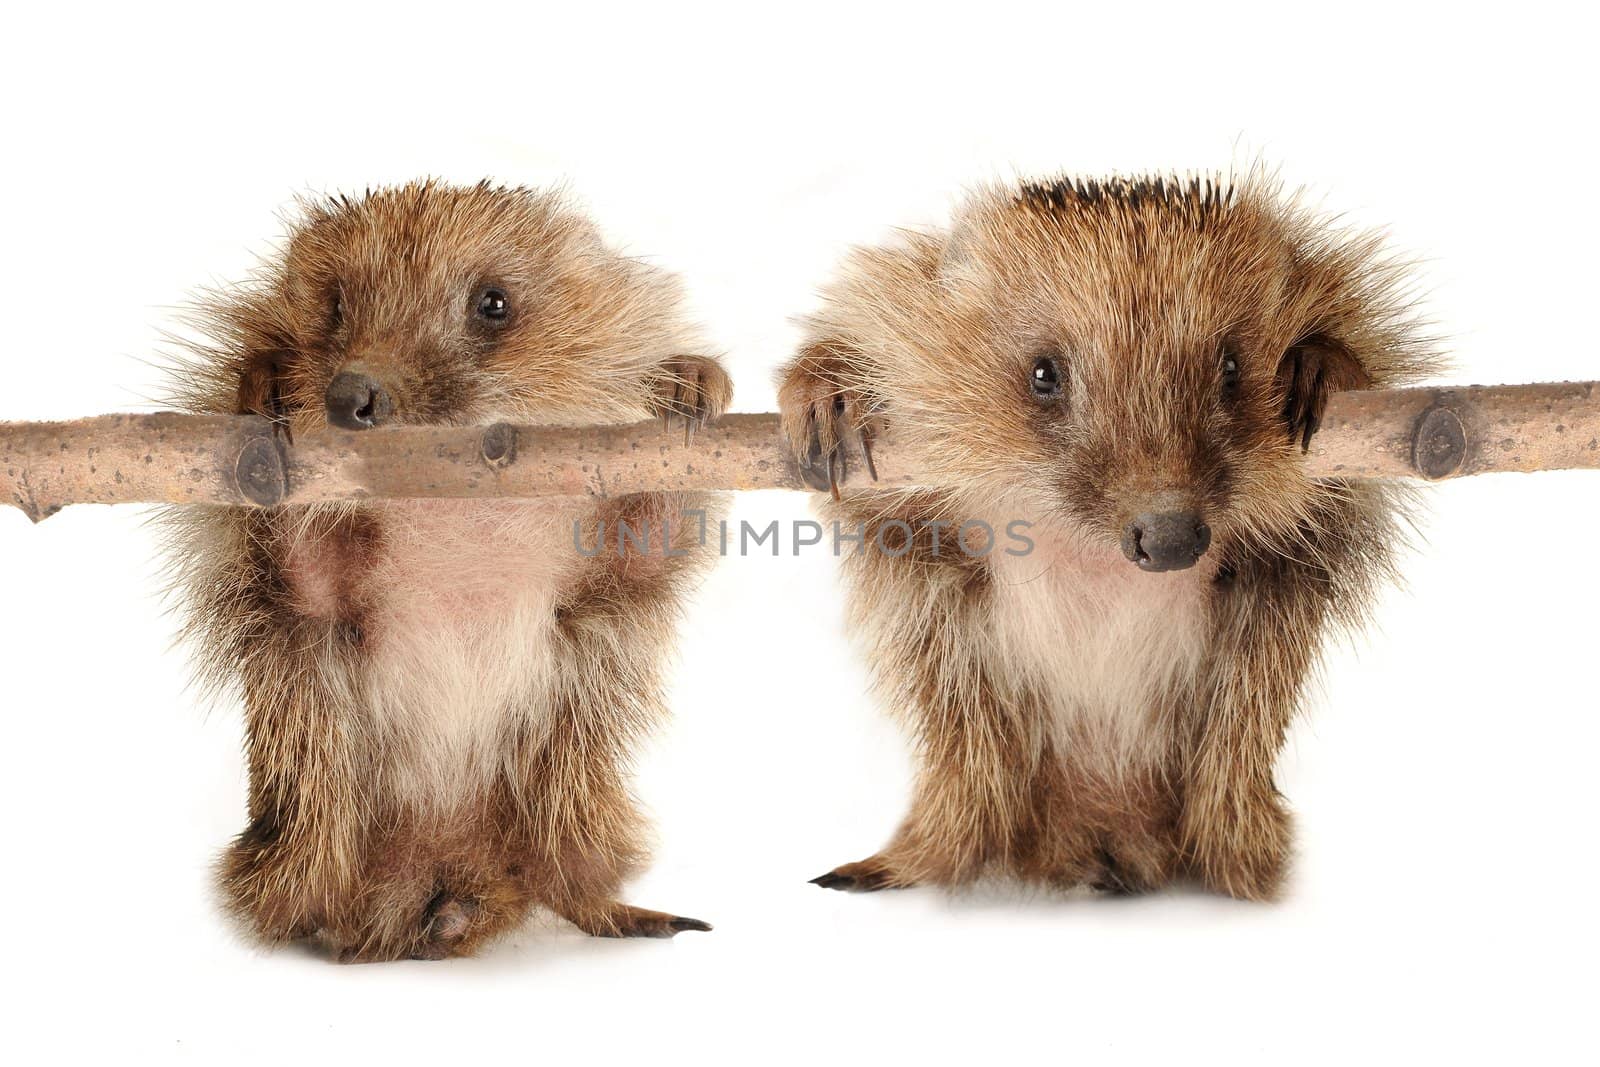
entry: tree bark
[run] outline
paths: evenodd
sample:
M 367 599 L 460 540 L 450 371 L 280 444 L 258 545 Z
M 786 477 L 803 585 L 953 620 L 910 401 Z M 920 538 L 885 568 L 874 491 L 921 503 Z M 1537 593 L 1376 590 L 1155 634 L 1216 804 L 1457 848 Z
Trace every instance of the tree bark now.
M 660 490 L 805 489 L 773 414 L 733 414 L 699 430 L 691 442 L 655 423 L 577 428 L 412 426 L 353 432 L 326 429 L 296 435 L 292 443 L 256 416 L 109 415 L 56 423 L 0 423 L 0 501 L 14 504 L 36 522 L 73 503 L 154 503 L 268 506 L 351 499 L 601 497 Z M 1352 392 L 1333 395 L 1303 461 L 1312 477 L 1440 479 L 1492 472 L 1600 468 L 1600 384 L 1590 382 Z M 898 453 L 892 425 L 872 447 L 878 481 L 870 481 L 859 462 L 852 463 L 843 488 L 917 486 L 923 477 Z

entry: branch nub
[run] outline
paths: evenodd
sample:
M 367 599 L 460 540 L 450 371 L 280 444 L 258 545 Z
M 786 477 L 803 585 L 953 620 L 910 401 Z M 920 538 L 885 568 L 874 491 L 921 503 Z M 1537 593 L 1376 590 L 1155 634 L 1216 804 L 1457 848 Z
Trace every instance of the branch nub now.
M 485 429 L 482 436 L 481 451 L 485 462 L 493 469 L 500 469 L 510 465 L 516 461 L 518 445 L 518 434 L 515 426 L 505 423 L 496 423 Z
M 1465 430 L 1459 416 L 1451 409 L 1437 404 L 1430 407 L 1418 418 L 1413 440 L 1412 464 L 1422 476 L 1431 480 L 1443 479 L 1455 473 L 1465 460 L 1466 450 Z
M 252 503 L 264 507 L 274 506 L 284 499 L 288 492 L 287 470 L 284 455 L 276 439 L 269 433 L 255 435 L 248 439 L 241 450 L 235 466 L 234 476 L 239 492 Z

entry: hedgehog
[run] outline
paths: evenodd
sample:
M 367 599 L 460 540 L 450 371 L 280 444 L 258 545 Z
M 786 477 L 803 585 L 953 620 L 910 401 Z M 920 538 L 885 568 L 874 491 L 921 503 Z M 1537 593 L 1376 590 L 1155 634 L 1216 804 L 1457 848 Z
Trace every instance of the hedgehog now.
M 608 499 L 539 501 L 371 500 L 269 509 L 203 508 L 170 515 L 173 562 L 204 680 L 242 690 L 246 719 L 249 821 L 219 862 L 220 899 L 249 935 L 267 944 L 304 939 L 342 961 L 433 959 L 471 954 L 543 907 L 596 937 L 661 937 L 711 928 L 703 921 L 621 903 L 621 886 L 646 858 L 646 831 L 629 791 L 628 760 L 636 741 L 664 714 L 663 671 L 685 596 L 710 559 L 687 514 L 721 510 L 712 494 L 653 493 Z M 301 201 L 282 252 L 244 285 L 208 294 L 198 312 L 202 339 L 178 361 L 173 402 L 186 412 L 260 414 L 287 436 L 321 427 L 380 433 L 387 426 L 506 423 L 554 426 L 658 419 L 687 431 L 725 410 L 732 383 L 686 319 L 679 283 L 668 273 L 615 251 L 559 192 L 421 181 L 353 196 Z M 581 551 L 583 538 L 618 522 L 660 534 L 661 544 L 622 543 L 616 552 Z
M 884 246 L 856 249 L 827 289 L 778 385 L 783 433 L 801 471 L 834 521 L 866 531 L 865 550 L 843 556 L 849 619 L 870 663 L 877 691 L 907 727 L 917 759 L 910 809 L 882 851 L 812 880 L 824 888 L 858 891 L 1003 879 L 1049 888 L 1135 893 L 1183 883 L 1250 901 L 1279 896 L 1291 852 L 1291 817 L 1274 781 L 1274 761 L 1327 639 L 1364 622 L 1406 539 L 1410 501 L 1394 486 L 1307 476 L 1302 458 L 1331 392 L 1401 385 L 1437 371 L 1440 363 L 1414 312 L 1406 268 L 1374 234 L 1344 231 L 1263 176 L 1031 180 L 976 189 L 946 229 L 904 233 Z M 933 488 L 839 490 L 846 463 L 871 461 L 872 443 L 888 431 Z M 1000 543 L 979 532 L 1026 531 Z

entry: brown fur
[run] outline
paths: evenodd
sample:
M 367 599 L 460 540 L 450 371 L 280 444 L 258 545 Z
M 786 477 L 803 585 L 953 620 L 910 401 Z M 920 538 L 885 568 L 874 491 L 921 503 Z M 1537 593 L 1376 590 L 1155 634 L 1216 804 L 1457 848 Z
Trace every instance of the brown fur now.
M 911 233 L 890 246 L 856 251 L 810 325 L 810 340 L 781 377 L 783 423 L 802 467 L 827 477 L 844 442 L 891 427 L 944 488 L 935 493 L 858 492 L 824 505 L 834 518 L 875 531 L 888 521 L 1031 521 L 1032 554 L 968 557 L 926 532 L 903 559 L 874 551 L 846 558 L 854 625 L 864 639 L 884 697 L 909 722 L 920 767 L 909 814 L 882 853 L 817 879 L 824 886 L 853 889 L 967 882 L 991 872 L 1045 884 L 1135 892 L 1192 876 L 1219 893 L 1260 900 L 1279 890 L 1290 849 L 1289 817 L 1273 782 L 1273 764 L 1308 673 L 1331 626 L 1358 623 L 1391 564 L 1400 501 L 1390 488 L 1305 478 L 1298 456 L 1332 390 L 1407 383 L 1435 366 L 1409 319 L 1399 272 L 1370 237 L 1340 235 L 1257 178 L 1233 188 L 1206 181 L 1045 182 L 982 191 L 967 202 L 950 232 Z M 1118 537 L 1151 500 L 1180 501 L 1210 524 L 1212 547 L 1188 570 L 1145 574 L 1121 555 Z M 1029 378 L 1039 357 L 1056 360 L 1063 389 L 1054 400 L 1035 396 Z
M 659 494 L 602 502 L 393 501 L 256 511 L 229 508 L 173 515 L 174 561 L 208 682 L 239 681 L 247 710 L 251 821 L 220 864 L 224 899 L 252 935 L 269 942 L 314 936 L 342 959 L 435 958 L 469 953 L 544 905 L 596 936 L 667 936 L 705 924 L 618 903 L 620 885 L 646 856 L 643 828 L 625 783 L 632 744 L 662 714 L 661 669 L 687 585 L 709 562 L 684 509 L 721 507 L 718 498 Z M 179 402 L 191 412 L 251 411 L 281 419 L 287 433 L 325 421 L 323 392 L 336 372 L 355 367 L 387 384 L 398 422 L 585 424 L 670 416 L 696 422 L 722 412 L 731 392 L 727 376 L 683 322 L 675 281 L 604 246 L 589 223 L 555 195 L 526 190 L 420 184 L 306 205 L 281 258 L 242 289 L 214 294 L 203 318 L 213 342 L 197 348 L 178 376 Z M 574 546 L 574 522 L 590 542 L 600 521 L 650 523 L 656 546 L 584 557 Z M 488 284 L 507 292 L 513 312 L 500 325 L 473 318 L 476 296 Z M 658 535 L 669 520 L 682 557 L 663 555 Z

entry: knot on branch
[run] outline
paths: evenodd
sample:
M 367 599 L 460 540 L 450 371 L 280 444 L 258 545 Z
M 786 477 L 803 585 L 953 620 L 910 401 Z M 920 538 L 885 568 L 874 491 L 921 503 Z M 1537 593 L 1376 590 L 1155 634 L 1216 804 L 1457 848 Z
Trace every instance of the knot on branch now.
M 485 429 L 482 436 L 481 451 L 484 460 L 491 469 L 501 469 L 514 463 L 517 457 L 518 435 L 516 427 L 506 423 L 496 423 Z
M 235 464 L 234 479 L 239 492 L 254 505 L 270 508 L 282 501 L 288 492 L 287 468 L 284 454 L 271 431 L 255 435 L 246 441 Z
M 1454 410 L 1436 403 L 1423 412 L 1417 421 L 1413 439 L 1412 460 L 1414 468 L 1424 477 L 1434 480 L 1445 478 L 1455 473 L 1465 460 L 1466 450 L 1465 430 L 1460 418 Z

